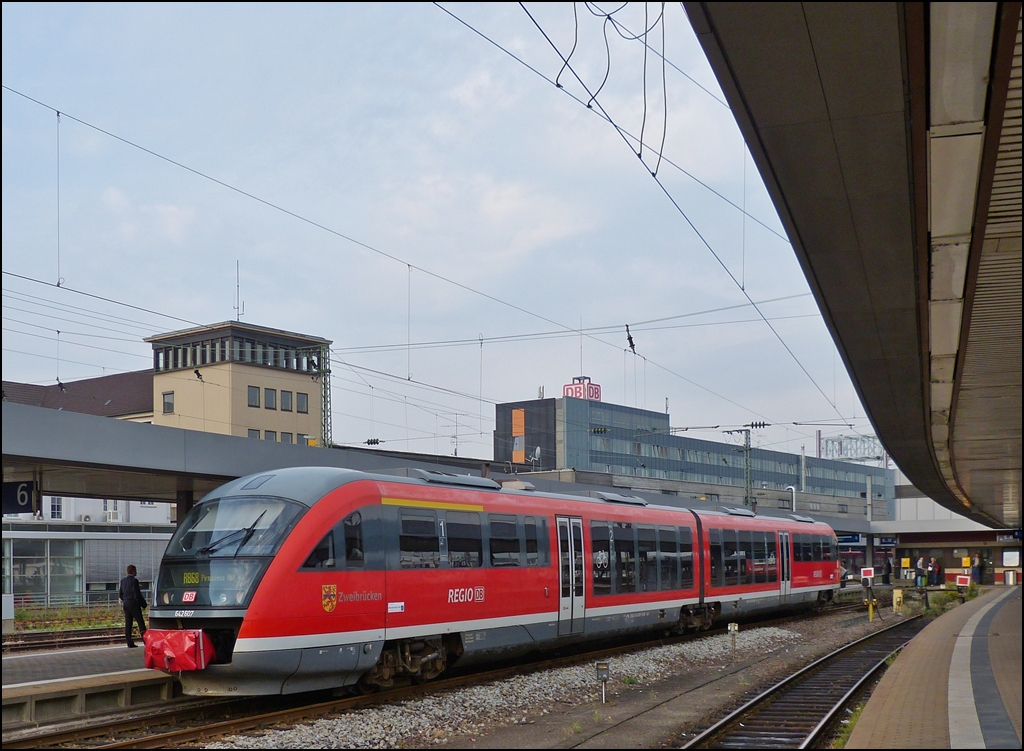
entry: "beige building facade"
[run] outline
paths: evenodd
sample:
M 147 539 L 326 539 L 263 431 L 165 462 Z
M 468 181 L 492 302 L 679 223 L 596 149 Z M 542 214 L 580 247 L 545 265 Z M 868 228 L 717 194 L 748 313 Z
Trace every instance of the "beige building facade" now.
M 324 415 L 325 390 L 323 379 L 329 379 L 330 340 L 234 321 L 163 334 L 145 339 L 153 348 L 153 423 L 186 429 L 292 443 L 319 445 L 330 442 L 330 421 Z

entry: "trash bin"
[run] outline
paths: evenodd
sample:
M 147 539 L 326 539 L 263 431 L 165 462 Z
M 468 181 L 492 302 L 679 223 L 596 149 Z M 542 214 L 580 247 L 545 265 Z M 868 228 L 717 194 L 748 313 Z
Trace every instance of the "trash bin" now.
M 1017 584 L 1017 572 L 1014 570 L 1008 570 L 1004 572 L 1004 583 L 1008 586 L 1013 586 Z

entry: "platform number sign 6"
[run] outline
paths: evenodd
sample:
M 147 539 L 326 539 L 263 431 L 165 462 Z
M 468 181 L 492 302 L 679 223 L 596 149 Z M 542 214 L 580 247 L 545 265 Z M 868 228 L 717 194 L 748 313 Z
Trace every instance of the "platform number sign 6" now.
M 31 513 L 33 509 L 33 502 L 36 492 L 36 483 L 32 481 L 24 481 L 22 482 L 4 482 L 2 489 L 2 514 L 10 514 Z

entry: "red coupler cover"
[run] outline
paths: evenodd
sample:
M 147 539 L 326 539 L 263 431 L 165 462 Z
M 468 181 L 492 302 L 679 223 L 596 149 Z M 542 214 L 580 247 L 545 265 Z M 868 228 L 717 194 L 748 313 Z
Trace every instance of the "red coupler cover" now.
M 185 630 L 170 630 L 148 629 L 143 636 L 145 647 L 145 668 L 161 670 L 170 673 L 201 670 L 215 659 L 215 652 L 211 640 L 201 629 Z

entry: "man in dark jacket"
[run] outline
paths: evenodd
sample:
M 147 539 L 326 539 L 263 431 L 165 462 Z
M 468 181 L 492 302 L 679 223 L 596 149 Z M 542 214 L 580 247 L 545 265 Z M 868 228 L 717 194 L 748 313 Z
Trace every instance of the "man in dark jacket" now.
M 148 606 L 136 577 L 137 571 L 135 565 L 128 565 L 126 571 L 127 575 L 120 581 L 118 595 L 123 607 L 125 618 L 125 633 L 128 648 L 135 648 L 139 646 L 134 643 L 132 634 L 133 620 L 138 623 L 140 636 L 144 634 L 146 630 L 142 610 Z

